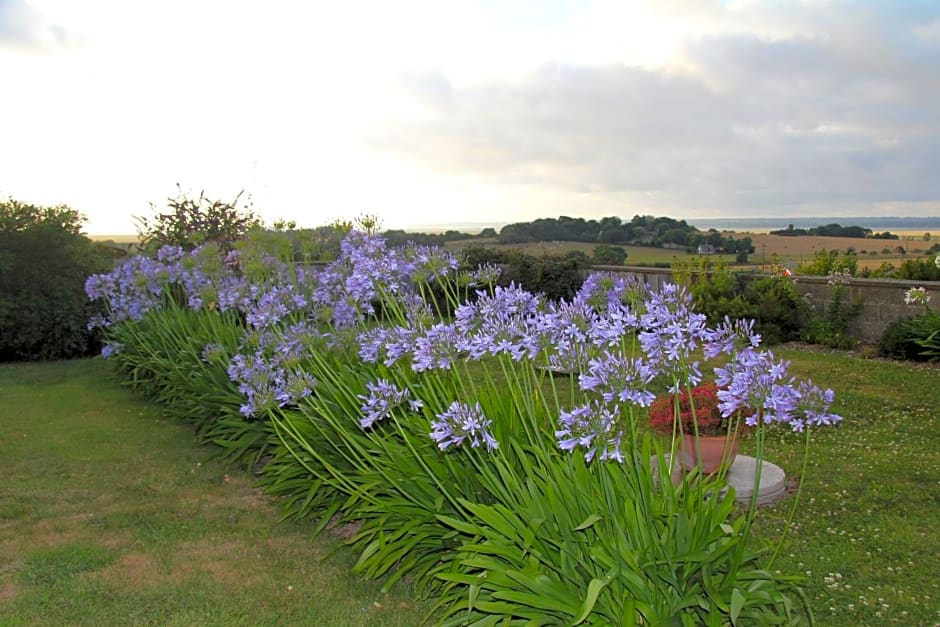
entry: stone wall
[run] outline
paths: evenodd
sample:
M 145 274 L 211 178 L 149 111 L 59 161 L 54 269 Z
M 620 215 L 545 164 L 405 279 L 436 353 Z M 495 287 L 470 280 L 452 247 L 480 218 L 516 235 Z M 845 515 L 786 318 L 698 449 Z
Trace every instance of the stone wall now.
M 850 334 L 864 342 L 877 342 L 884 330 L 894 321 L 900 318 L 920 314 L 923 306 L 907 305 L 904 301 L 905 292 L 912 287 L 924 287 L 931 298 L 931 306 L 940 308 L 940 282 L 853 278 L 848 280 L 843 297 L 843 302 L 849 304 L 860 298 L 861 312 L 850 326 Z M 792 277 L 798 289 L 816 309 L 822 311 L 830 301 L 833 288 L 829 286 L 827 277 L 811 276 Z M 672 270 L 663 268 L 595 266 L 594 270 L 607 271 L 631 275 L 655 288 L 672 279 Z M 744 280 L 752 280 L 762 275 L 756 274 L 744 274 Z

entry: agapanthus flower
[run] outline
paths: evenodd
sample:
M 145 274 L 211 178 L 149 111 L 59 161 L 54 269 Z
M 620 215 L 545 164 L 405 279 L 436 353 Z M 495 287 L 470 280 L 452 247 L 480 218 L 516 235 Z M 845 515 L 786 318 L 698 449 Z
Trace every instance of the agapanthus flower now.
M 830 426 L 842 421 L 842 417 L 829 411 L 831 405 L 834 399 L 834 392 L 830 389 L 823 390 L 811 381 L 804 381 L 799 384 L 796 389 L 799 399 L 797 403 L 797 417 L 790 421 L 791 427 L 796 431 L 802 431 L 806 425 L 811 426 Z
M 411 398 L 410 390 L 406 389 L 402 390 L 392 382 L 381 378 L 374 382 L 366 383 L 369 395 L 356 395 L 363 400 L 361 407 L 364 416 L 360 421 L 360 425 L 364 430 L 372 427 L 374 423 L 391 415 L 392 410 L 400 406 L 407 404 L 410 410 L 417 412 L 423 407 L 422 401 Z
M 673 391 L 686 386 L 695 386 L 701 382 L 701 374 L 698 369 L 698 362 L 692 359 L 693 354 L 708 337 L 705 316 L 694 312 L 691 297 L 685 289 L 667 282 L 659 291 L 651 293 L 647 306 L 647 311 L 639 318 L 643 329 L 638 336 L 641 346 L 651 364 L 660 369 L 669 379 L 674 381 Z
M 914 304 L 927 304 L 931 298 L 927 293 L 925 287 L 912 287 L 905 292 L 904 302 L 909 305 Z
M 732 321 L 726 315 L 723 322 L 714 329 L 706 331 L 705 336 L 704 355 L 706 359 L 714 359 L 721 355 L 731 355 L 742 350 L 759 348 L 762 336 L 754 331 L 754 319 L 736 319 Z
M 262 328 L 269 327 L 277 323 L 292 312 L 302 309 L 307 305 L 306 299 L 296 292 L 292 284 L 273 286 L 267 292 L 263 293 L 260 299 L 250 307 L 246 314 L 246 321 L 255 328 Z
M 223 346 L 218 343 L 207 343 L 201 353 L 201 360 L 206 363 L 215 363 L 224 360 L 226 356 L 226 352 Z
M 646 299 L 649 293 L 648 286 L 632 276 L 628 276 L 607 272 L 593 272 L 588 276 L 575 296 L 574 301 L 588 303 L 600 314 L 625 307 L 633 311 L 637 310 Z
M 459 262 L 451 253 L 437 246 L 415 245 L 411 248 L 406 250 L 406 254 L 412 262 L 411 271 L 411 277 L 413 281 L 417 282 L 438 280 L 457 270 Z
M 458 338 L 454 324 L 439 323 L 430 327 L 423 335 L 418 335 L 414 343 L 412 369 L 416 372 L 421 372 L 433 369 L 450 369 L 458 354 L 457 342 Z
M 238 388 L 247 400 L 240 408 L 241 413 L 248 418 L 254 418 L 268 410 L 293 404 L 311 394 L 316 385 L 316 380 L 308 373 L 297 367 L 285 367 L 277 355 L 269 356 L 265 353 L 269 348 L 263 345 L 249 354 L 240 353 L 233 356 L 227 370 L 230 380 L 238 384 Z M 268 336 L 261 336 L 262 340 Z
M 741 410 L 749 413 L 744 422 L 753 427 L 760 418 L 767 424 L 774 422 L 788 423 L 794 418 L 799 396 L 793 385 L 793 380 L 787 378 L 789 362 L 778 361 L 770 351 L 754 351 L 749 350 L 739 352 L 732 361 L 723 367 L 715 368 L 716 383 L 720 388 L 718 392 L 719 408 L 723 416 L 728 417 Z
M 484 415 L 479 402 L 475 403 L 473 407 L 465 403 L 453 401 L 446 412 L 438 414 L 431 425 L 432 429 L 430 436 L 438 445 L 439 449 L 444 450 L 453 445 L 459 445 L 469 439 L 471 447 L 478 447 L 485 444 L 488 450 L 497 449 L 499 445 L 497 441 L 489 431 L 492 421 Z
M 507 354 L 517 360 L 537 349 L 533 347 L 536 318 L 542 303 L 539 297 L 511 283 L 509 287 L 497 286 L 492 295 L 484 291 L 477 291 L 477 301 L 460 305 L 456 311 L 454 325 L 457 332 L 458 348 L 472 359 L 478 359 L 487 355 Z
M 494 285 L 501 275 L 502 271 L 500 267 L 489 263 L 486 263 L 479 266 L 469 274 L 469 286 L 480 285 Z
M 119 353 L 123 347 L 122 343 L 114 341 L 110 341 L 103 344 L 101 351 L 101 356 L 106 359 L 110 358 L 115 355 Z
M 596 400 L 594 402 L 574 408 L 570 411 L 563 411 L 559 417 L 559 429 L 554 432 L 559 448 L 572 453 L 578 447 L 583 448 L 586 461 L 591 462 L 596 455 L 601 461 L 612 460 L 623 462 L 623 455 L 620 449 L 623 433 L 619 418 L 619 406 L 602 404 Z
M 587 371 L 579 375 L 579 384 L 582 390 L 598 392 L 607 403 L 628 402 L 647 408 L 657 396 L 647 388 L 657 374 L 657 370 L 641 358 L 630 358 L 622 353 L 605 351 L 602 355 L 589 361 Z
M 847 269 L 834 269 L 827 275 L 827 285 L 831 287 L 837 287 L 847 285 L 852 277 L 851 272 Z

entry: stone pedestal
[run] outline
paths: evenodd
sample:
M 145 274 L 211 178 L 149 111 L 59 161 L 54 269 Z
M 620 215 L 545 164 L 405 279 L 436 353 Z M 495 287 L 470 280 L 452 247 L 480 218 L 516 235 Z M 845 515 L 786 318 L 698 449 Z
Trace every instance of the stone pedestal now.
M 726 474 L 726 482 L 734 488 L 736 501 L 749 504 L 755 489 L 756 458 L 750 456 L 739 454 Z M 786 496 L 786 476 L 782 468 L 764 459 L 761 465 L 760 484 L 758 488 L 757 504 L 762 505 L 775 502 Z M 673 480 L 677 482 L 681 477 L 682 470 L 677 464 L 673 470 Z M 652 460 L 655 469 L 655 456 Z M 667 465 L 669 461 L 667 453 L 666 458 Z
M 737 501 L 749 503 L 755 490 L 756 459 L 750 456 L 739 454 L 726 475 L 727 482 L 735 488 L 735 497 Z M 761 466 L 760 484 L 758 488 L 757 503 L 761 505 L 771 503 L 781 499 L 786 496 L 786 477 L 784 471 L 778 466 L 764 459 Z

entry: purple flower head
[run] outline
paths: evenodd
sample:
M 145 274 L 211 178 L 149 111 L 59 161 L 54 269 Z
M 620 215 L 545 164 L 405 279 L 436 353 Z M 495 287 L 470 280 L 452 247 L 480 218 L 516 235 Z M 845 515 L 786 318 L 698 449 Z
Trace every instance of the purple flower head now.
M 589 404 L 577 407 L 568 412 L 562 412 L 559 418 L 559 429 L 554 433 L 560 449 L 571 452 L 580 447 L 585 449 L 585 460 L 590 462 L 599 454 L 600 461 L 614 460 L 623 463 L 623 455 L 620 449 L 623 433 L 619 419 L 619 405 L 609 406 L 596 400 Z
M 622 354 L 605 351 L 600 357 L 590 360 L 587 371 L 579 376 L 579 383 L 582 390 L 599 392 L 606 403 L 631 403 L 644 407 L 650 406 L 657 396 L 647 388 L 658 372 L 648 363 L 640 358 L 630 358 Z
M 734 359 L 724 367 L 714 368 L 718 387 L 719 409 L 724 417 L 728 417 L 739 411 L 747 412 L 745 423 L 753 427 L 760 418 L 767 424 L 774 422 L 788 423 L 793 419 L 800 396 L 792 384 L 792 379 L 786 379 L 789 362 L 776 361 L 773 352 L 746 350 L 736 354 Z
M 537 296 L 513 284 L 508 287 L 497 286 L 492 295 L 484 291 L 477 291 L 477 300 L 472 303 L 465 303 L 458 308 L 455 315 L 455 327 L 459 337 L 459 348 L 475 360 L 487 355 L 509 354 L 514 360 L 526 355 L 533 355 L 533 335 L 543 301 Z
M 638 310 L 649 294 L 649 287 L 634 277 L 606 272 L 594 272 L 588 276 L 573 300 L 589 304 L 599 313 L 623 307 L 633 310 Z
M 478 401 L 472 408 L 467 404 L 454 401 L 445 412 L 436 415 L 437 419 L 432 422 L 430 436 L 442 451 L 453 445 L 459 445 L 469 439 L 471 446 L 475 448 L 484 443 L 488 450 L 495 450 L 499 445 L 497 441 L 488 430 L 492 422 L 484 415 Z
M 209 343 L 205 345 L 201 354 L 201 359 L 203 362 L 212 364 L 217 362 L 222 363 L 226 358 L 226 353 L 225 349 L 221 344 L 215 343 Z
M 830 389 L 823 390 L 810 381 L 800 382 L 796 389 L 799 399 L 797 403 L 797 417 L 791 421 L 791 427 L 796 431 L 803 431 L 806 425 L 813 426 L 828 426 L 833 425 L 843 420 L 842 416 L 830 412 L 829 409 L 834 399 L 834 392 Z
M 372 427 L 374 423 L 391 415 L 392 410 L 402 405 L 407 404 L 410 410 L 417 412 L 424 406 L 420 400 L 411 399 L 411 394 L 409 390 L 402 390 L 392 383 L 384 379 L 379 379 L 373 383 L 367 383 L 368 395 L 357 395 L 364 401 L 361 407 L 364 416 L 360 421 L 361 428 L 366 429 Z
M 731 320 L 726 315 L 724 320 L 719 326 L 712 330 L 706 331 L 705 336 L 706 342 L 704 348 L 705 359 L 714 359 L 721 355 L 730 355 L 740 351 L 757 349 L 761 342 L 761 336 L 754 331 L 754 319 L 739 319 Z
M 647 304 L 647 312 L 640 317 L 640 324 L 645 330 L 639 333 L 639 340 L 649 362 L 654 366 L 661 369 L 674 382 L 674 387 L 695 386 L 701 382 L 701 375 L 698 371 L 698 364 L 691 359 L 693 353 L 708 336 L 705 316 L 694 312 L 691 297 L 685 289 L 674 284 L 666 283 L 659 292 L 652 293 Z
M 306 298 L 296 292 L 292 283 L 273 287 L 263 294 L 259 300 L 250 307 L 246 314 L 246 320 L 252 327 L 259 328 L 271 327 L 276 324 L 283 318 L 295 311 L 302 310 L 307 304 Z
M 502 271 L 500 267 L 493 265 L 488 262 L 477 267 L 477 269 L 471 272 L 469 276 L 469 285 L 473 286 L 478 285 L 485 285 L 487 286 L 494 285 L 501 275 Z
M 457 347 L 458 337 L 454 325 L 439 323 L 429 328 L 424 334 L 417 337 L 414 344 L 412 369 L 416 372 L 421 372 L 433 369 L 450 369 L 459 352 Z
M 107 359 L 119 353 L 123 346 L 120 342 L 110 341 L 105 343 L 102 347 L 101 354 L 103 358 Z
M 413 282 L 430 282 L 441 279 L 456 271 L 459 266 L 459 261 L 452 254 L 437 246 L 413 245 L 404 252 L 409 263 L 408 268 Z
M 182 259 L 184 255 L 184 251 L 181 247 L 172 245 L 164 245 L 159 248 L 156 255 L 158 261 L 165 264 L 174 263 Z
M 227 370 L 230 380 L 238 384 L 238 388 L 247 400 L 241 407 L 242 414 L 249 418 L 257 417 L 269 410 L 294 404 L 299 400 L 311 394 L 316 385 L 316 380 L 298 365 L 298 358 L 305 348 L 307 340 L 313 337 L 313 331 L 298 323 L 282 334 L 269 329 L 247 334 L 245 344 L 256 348 L 233 356 Z

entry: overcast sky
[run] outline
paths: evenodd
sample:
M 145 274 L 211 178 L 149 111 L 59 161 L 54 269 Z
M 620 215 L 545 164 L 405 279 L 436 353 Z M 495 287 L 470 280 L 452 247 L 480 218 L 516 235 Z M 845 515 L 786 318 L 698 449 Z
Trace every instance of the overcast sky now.
M 940 216 L 940 1 L 825 2 L 671 1 L 386 1 L 34 0 L 0 0 L 0 195 L 40 204 L 66 203 L 88 216 L 89 233 L 134 233 L 133 215 L 146 215 L 181 187 L 226 199 L 245 189 L 264 219 L 294 219 L 303 227 L 372 212 L 390 227 L 453 223 L 502 223 L 539 217 L 653 214 L 685 218 L 763 216 Z

